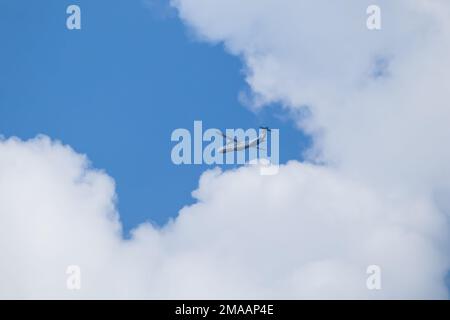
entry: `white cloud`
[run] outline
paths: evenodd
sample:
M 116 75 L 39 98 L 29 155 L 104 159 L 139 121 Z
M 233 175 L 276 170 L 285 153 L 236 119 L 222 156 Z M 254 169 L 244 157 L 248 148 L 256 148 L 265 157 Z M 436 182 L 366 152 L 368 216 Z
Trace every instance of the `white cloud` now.
M 230 52 L 241 56 L 247 68 L 247 80 L 258 102 L 280 101 L 291 110 L 297 111 L 306 105 L 312 110 L 312 117 L 298 119 L 300 127 L 314 135 L 316 152 L 328 163 L 326 167 L 290 162 L 275 176 L 260 176 L 257 168 L 247 167 L 223 173 L 217 170 L 205 172 L 194 195 L 198 203 L 183 209 L 173 222 L 159 229 L 146 223 L 138 227 L 129 241 L 121 239 L 113 182 L 106 174 L 92 169 L 85 158 L 66 147 L 42 137 L 26 142 L 11 138 L 0 142 L 0 251 L 0 293 L 1 297 L 124 298 L 315 298 L 446 298 L 447 292 L 443 279 L 448 268 L 448 228 L 450 153 L 446 145 L 450 138 L 448 74 L 450 46 L 449 6 L 448 2 L 414 0 L 378 1 L 383 13 L 383 31 L 367 31 L 365 22 L 367 2 L 292 1 L 175 0 L 182 18 L 206 41 L 223 41 Z M 382 291 L 369 291 L 366 287 L 366 267 L 373 263 L 382 267 Z M 74 264 L 82 268 L 82 289 L 78 292 L 67 290 L 65 268 Z M 377 61 L 382 61 L 384 77 L 372 77 Z
M 106 174 L 90 168 L 87 159 L 65 146 L 41 137 L 25 142 L 15 139 L 4 140 L 0 144 L 0 250 L 2 257 L 0 268 L 1 296 L 27 298 L 113 298 L 263 298 L 355 297 L 360 298 L 422 298 L 445 297 L 446 289 L 442 280 L 446 264 L 445 252 L 439 246 L 446 233 L 442 216 L 427 197 L 376 192 L 327 168 L 293 162 L 281 167 L 278 176 L 261 176 L 255 166 L 222 173 L 218 169 L 206 172 L 201 178 L 199 188 L 194 193 L 198 203 L 183 209 L 177 219 L 160 230 L 146 223 L 134 231 L 131 240 L 122 240 L 115 207 L 114 183 Z M 382 291 L 370 291 L 365 287 L 367 265 L 376 264 L 382 267 L 383 287 Z M 70 265 L 80 265 L 82 273 L 81 291 L 66 290 L 66 268 Z
M 355 1 L 259 0 L 248 1 L 228 0 L 206 1 L 198 0 L 172 0 L 182 17 L 201 38 L 211 41 L 221 41 L 233 53 L 241 56 L 247 69 L 246 78 L 253 92 L 255 102 L 262 104 L 279 100 L 287 108 L 297 111 L 309 106 L 312 116 L 308 118 L 300 117 L 298 121 L 300 126 L 315 137 L 315 154 L 328 163 L 370 180 L 391 183 L 390 179 L 401 184 L 431 184 L 450 180 L 450 153 L 445 146 L 450 137 L 448 122 L 450 115 L 449 101 L 450 33 L 450 3 L 440 0 Z M 366 28 L 366 7 L 375 3 L 382 8 L 382 31 L 371 31 Z M 384 68 L 382 77 L 375 77 L 377 66 Z

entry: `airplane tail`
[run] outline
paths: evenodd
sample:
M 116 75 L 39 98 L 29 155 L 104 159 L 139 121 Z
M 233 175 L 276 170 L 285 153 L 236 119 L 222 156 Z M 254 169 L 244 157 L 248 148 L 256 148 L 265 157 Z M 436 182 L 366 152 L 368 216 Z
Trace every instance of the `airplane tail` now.
M 261 126 L 258 128 L 263 129 L 264 129 L 270 132 L 272 130 L 268 127 L 265 127 Z

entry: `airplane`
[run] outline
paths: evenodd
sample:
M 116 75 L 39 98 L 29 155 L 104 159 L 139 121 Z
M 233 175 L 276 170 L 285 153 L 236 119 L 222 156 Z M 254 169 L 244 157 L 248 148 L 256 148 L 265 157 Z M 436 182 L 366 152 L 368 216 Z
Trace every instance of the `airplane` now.
M 261 135 L 256 138 L 253 139 L 248 141 L 238 141 L 236 137 L 232 138 L 220 131 L 217 132 L 227 140 L 231 141 L 224 146 L 218 149 L 219 154 L 220 153 L 224 153 L 237 151 L 241 151 L 247 149 L 251 147 L 255 147 L 259 149 L 263 149 L 262 148 L 258 146 L 263 142 L 265 141 L 267 134 L 268 130 L 270 132 L 271 130 L 267 127 L 261 127 L 259 128 L 263 130 L 262 131 Z

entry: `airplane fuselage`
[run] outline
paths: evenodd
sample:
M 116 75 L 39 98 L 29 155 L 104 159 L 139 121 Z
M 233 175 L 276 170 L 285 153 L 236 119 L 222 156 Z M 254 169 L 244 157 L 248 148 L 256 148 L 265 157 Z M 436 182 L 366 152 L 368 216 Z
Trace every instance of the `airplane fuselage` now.
M 260 136 L 256 138 L 249 141 L 241 141 L 239 142 L 235 141 L 226 145 L 218 150 L 219 153 L 223 153 L 239 151 L 245 150 L 250 148 L 251 147 L 257 147 L 266 140 L 267 130 L 263 129 L 263 130 Z

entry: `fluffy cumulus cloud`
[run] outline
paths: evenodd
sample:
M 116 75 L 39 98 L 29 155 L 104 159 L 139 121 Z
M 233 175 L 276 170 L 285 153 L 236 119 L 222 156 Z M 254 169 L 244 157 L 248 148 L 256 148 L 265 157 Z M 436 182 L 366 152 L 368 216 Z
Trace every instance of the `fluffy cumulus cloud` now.
M 197 200 L 195 204 L 182 209 L 174 220 L 162 227 L 142 224 L 133 231 L 130 239 L 122 239 L 119 215 L 115 208 L 114 181 L 103 172 L 93 169 L 86 158 L 68 147 L 42 136 L 28 142 L 12 138 L 0 141 L 0 249 L 0 296 L 27 298 L 337 298 L 447 298 L 447 289 L 444 281 L 449 265 L 448 214 L 450 210 L 450 152 L 446 147 L 450 138 L 449 76 L 450 38 L 450 4 L 442 0 L 417 0 L 377 1 L 382 10 L 382 31 L 369 31 L 366 27 L 366 1 L 232 0 L 172 0 L 181 17 L 203 41 L 222 42 L 231 54 L 239 55 L 244 62 L 253 108 L 261 108 L 269 102 L 281 102 L 293 116 L 301 129 L 312 135 L 314 142 L 309 163 L 289 162 L 275 176 L 261 176 L 257 167 L 249 166 L 224 172 L 216 169 L 204 173 L 193 195 Z M 82 290 L 72 291 L 66 289 L 66 267 L 77 264 L 82 270 Z M 382 290 L 368 290 L 366 269 L 370 264 L 381 267 Z
M 279 102 L 296 114 L 299 126 L 316 137 L 313 158 L 344 169 L 355 175 L 363 175 L 369 180 L 392 178 L 392 182 L 403 182 L 417 184 L 438 182 L 443 184 L 450 179 L 450 153 L 445 146 L 450 137 L 448 126 L 450 115 L 449 100 L 450 64 L 450 4 L 446 0 L 350 1 L 293 1 L 287 0 L 221 1 L 173 0 L 181 15 L 202 39 L 224 43 L 230 52 L 241 56 L 245 63 L 248 83 L 253 93 L 253 105 L 257 107 L 269 102 Z M 375 2 L 381 9 L 381 31 L 369 31 L 366 26 L 366 8 Z
M 2 228 L 0 243 L 2 262 L 0 266 L 1 297 L 50 298 L 131 298 L 256 298 L 305 298 L 320 297 L 361 298 L 402 297 L 421 298 L 444 297 L 447 291 L 442 280 L 446 264 L 445 256 L 439 244 L 446 237 L 445 220 L 427 197 L 377 192 L 330 169 L 292 162 L 281 167 L 278 176 L 261 176 L 257 167 L 244 167 L 234 171 L 221 172 L 217 169 L 206 172 L 200 179 L 199 188 L 194 193 L 197 203 L 182 210 L 176 220 L 161 228 L 146 224 L 139 226 L 129 240 L 122 239 L 115 205 L 114 182 L 104 173 L 92 169 L 85 157 L 44 136 L 25 142 L 15 139 L 3 140 L 0 145 L 0 217 Z M 382 268 L 382 291 L 368 291 L 366 285 L 366 267 L 374 263 Z M 71 265 L 78 265 L 82 272 L 80 292 L 66 289 L 66 268 Z

